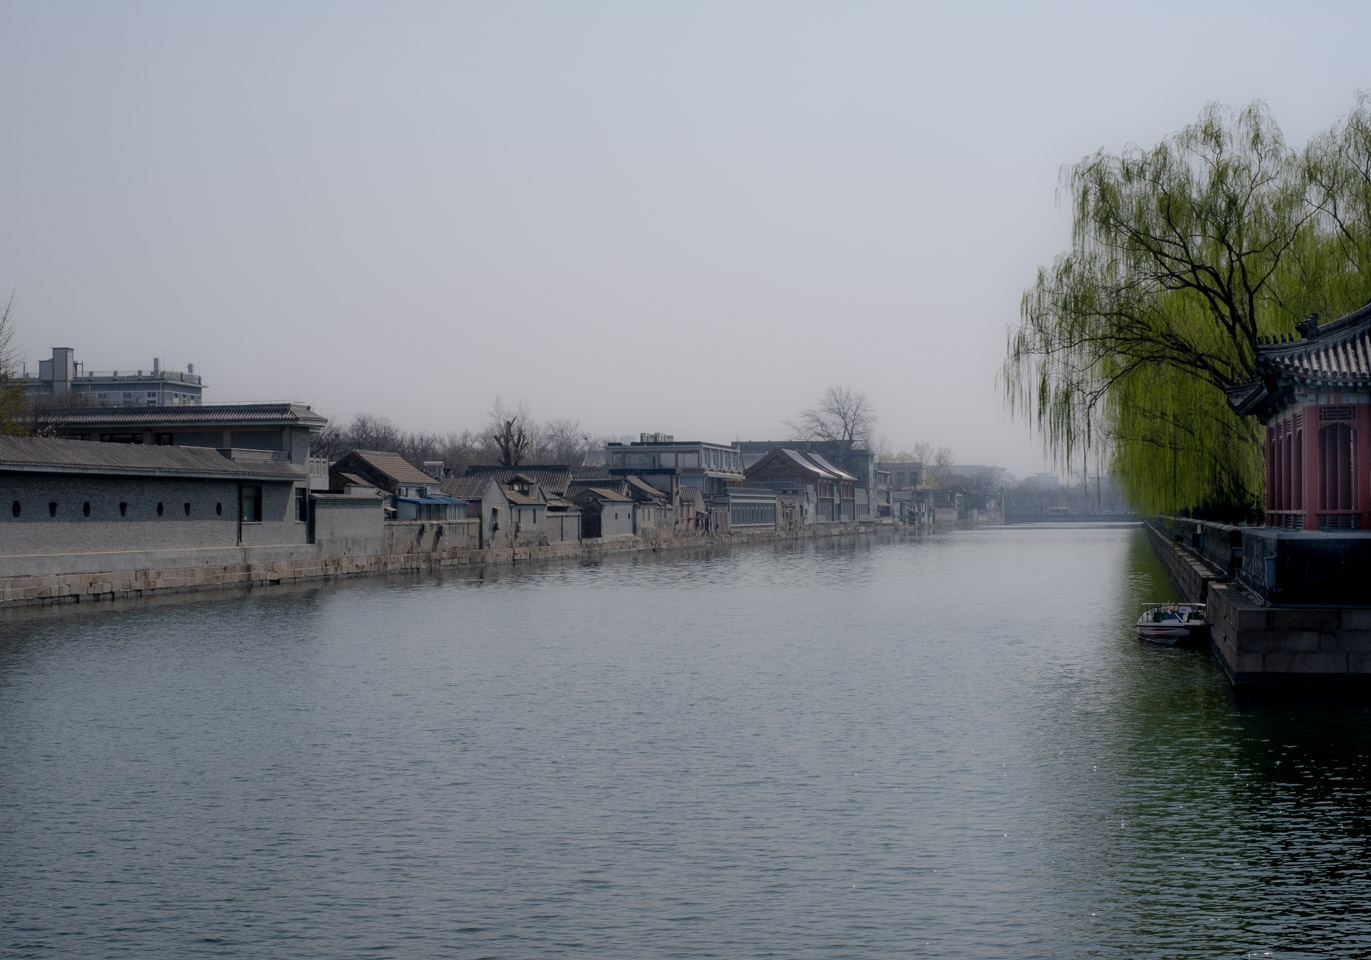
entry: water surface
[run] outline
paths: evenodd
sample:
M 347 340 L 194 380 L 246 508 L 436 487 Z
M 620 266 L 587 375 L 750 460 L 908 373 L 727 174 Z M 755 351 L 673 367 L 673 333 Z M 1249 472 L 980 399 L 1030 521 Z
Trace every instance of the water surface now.
M 8 957 L 1245 957 L 1371 956 L 1371 862 L 1367 849 L 1371 715 L 1357 703 L 1240 704 L 1208 654 L 1140 646 L 1130 628 L 1141 602 L 1173 596 L 1138 529 L 1063 527 L 984 529 L 889 542 L 859 540 L 428 578 L 407 578 L 24 614 L 0 619 L 0 955 Z

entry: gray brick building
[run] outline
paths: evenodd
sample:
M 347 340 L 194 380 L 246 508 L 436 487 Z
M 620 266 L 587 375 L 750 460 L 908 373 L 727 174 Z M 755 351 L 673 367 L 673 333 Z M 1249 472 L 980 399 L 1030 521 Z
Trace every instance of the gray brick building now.
M 307 543 L 310 539 L 307 504 L 307 475 L 300 466 L 258 455 L 231 459 L 213 449 L 88 442 L 60 439 L 0 437 L 0 555 L 14 556 Z

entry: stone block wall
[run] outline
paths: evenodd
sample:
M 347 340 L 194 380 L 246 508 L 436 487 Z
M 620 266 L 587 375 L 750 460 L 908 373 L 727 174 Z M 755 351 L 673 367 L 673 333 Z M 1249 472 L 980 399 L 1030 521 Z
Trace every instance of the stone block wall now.
M 1164 525 L 1148 521 L 1145 527 L 1154 550 L 1183 598 L 1191 602 L 1205 603 L 1211 584 L 1217 579 L 1216 575 L 1201 558 L 1175 536 L 1167 536 Z
M 1371 609 L 1348 607 L 1276 607 L 1263 605 L 1234 584 L 1223 584 L 1212 587 L 1207 611 L 1213 624 L 1211 645 L 1217 658 L 1235 685 L 1310 683 L 1359 683 L 1371 680 Z

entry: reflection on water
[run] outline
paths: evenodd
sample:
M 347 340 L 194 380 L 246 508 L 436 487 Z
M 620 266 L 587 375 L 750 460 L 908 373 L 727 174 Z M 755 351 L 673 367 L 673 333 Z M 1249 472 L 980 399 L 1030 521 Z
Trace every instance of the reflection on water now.
M 1240 702 L 1206 653 L 1142 646 L 1131 629 L 1140 603 L 1170 596 L 1160 568 L 1136 528 L 997 528 L 885 542 L 866 539 L 462 573 L 5 616 L 0 628 L 0 955 L 22 957 L 789 956 L 1087 957 L 1352 956 L 1371 952 L 1367 905 L 1368 712 L 1356 703 Z

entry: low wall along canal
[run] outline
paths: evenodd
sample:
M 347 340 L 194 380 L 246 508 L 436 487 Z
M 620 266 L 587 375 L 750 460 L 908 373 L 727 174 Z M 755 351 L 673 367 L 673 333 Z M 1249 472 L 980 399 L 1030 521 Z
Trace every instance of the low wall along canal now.
M 1237 686 L 1361 684 L 1371 680 L 1371 605 L 1351 603 L 1277 603 L 1261 598 L 1261 592 L 1281 597 L 1277 569 L 1268 531 L 1171 518 L 1154 518 L 1145 524 L 1151 544 L 1184 599 L 1204 603 L 1211 623 L 1211 649 L 1232 682 Z M 1358 556 L 1363 538 L 1311 533 L 1282 536 L 1292 566 L 1317 569 L 1317 560 L 1301 566 L 1299 556 L 1334 557 L 1339 541 L 1357 544 L 1351 555 Z M 1324 562 L 1337 571 L 1324 578 L 1305 576 L 1300 583 L 1323 590 L 1330 580 L 1355 576 L 1346 563 Z M 1349 584 L 1348 597 L 1356 597 L 1355 585 Z M 1258 572 L 1253 558 L 1265 561 Z

